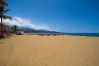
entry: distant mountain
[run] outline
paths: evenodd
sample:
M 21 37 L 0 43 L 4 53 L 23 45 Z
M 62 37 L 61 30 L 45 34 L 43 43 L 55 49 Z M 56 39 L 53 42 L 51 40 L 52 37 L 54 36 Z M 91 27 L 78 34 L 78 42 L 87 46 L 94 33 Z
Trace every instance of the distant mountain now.
M 47 34 L 45 33 L 54 34 L 63 34 L 65 33 L 55 31 L 51 31 L 42 29 L 38 30 L 40 29 L 35 29 L 24 27 L 20 27 L 17 29 L 26 33 L 43 33 Z
M 26 33 L 34 33 L 39 34 L 37 33 L 44 34 L 53 34 L 62 35 L 66 35 L 79 36 L 92 36 L 99 37 L 99 33 L 68 33 L 62 32 L 52 31 L 46 30 L 40 29 L 42 30 L 35 29 L 24 27 L 19 27 L 18 29 Z

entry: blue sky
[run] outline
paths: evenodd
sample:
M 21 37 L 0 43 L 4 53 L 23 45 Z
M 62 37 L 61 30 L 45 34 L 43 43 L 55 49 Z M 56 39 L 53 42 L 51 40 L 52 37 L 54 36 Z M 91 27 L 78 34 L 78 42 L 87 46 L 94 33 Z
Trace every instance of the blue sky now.
M 82 33 L 80 32 L 87 33 L 85 32 L 90 33 L 95 32 L 99 32 L 99 0 L 10 0 L 9 3 L 9 8 L 12 10 L 7 14 L 14 16 L 20 17 L 22 18 L 26 18 L 31 20 L 33 24 L 42 25 L 44 25 L 50 27 L 50 28 L 58 30 L 62 32 L 71 32 L 75 33 L 78 32 Z

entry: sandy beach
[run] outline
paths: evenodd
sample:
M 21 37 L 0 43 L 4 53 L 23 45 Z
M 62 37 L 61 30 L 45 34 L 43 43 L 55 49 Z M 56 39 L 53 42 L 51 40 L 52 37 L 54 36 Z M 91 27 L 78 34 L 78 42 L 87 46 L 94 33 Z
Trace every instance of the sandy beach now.
M 87 37 L 81 36 L 83 37 L 79 36 L 43 36 L 29 35 L 25 35 L 17 36 L 15 35 L 9 38 L 0 40 L 0 66 L 99 66 L 99 37 Z

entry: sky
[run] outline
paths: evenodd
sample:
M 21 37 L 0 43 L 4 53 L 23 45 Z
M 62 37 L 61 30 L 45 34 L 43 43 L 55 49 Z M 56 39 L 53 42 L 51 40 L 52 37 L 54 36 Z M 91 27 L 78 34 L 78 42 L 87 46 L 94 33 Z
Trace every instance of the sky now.
M 32 26 L 32 28 L 41 29 L 55 30 L 57 31 L 71 33 L 96 33 L 98 32 L 99 34 L 99 0 L 9 0 L 9 7 L 7 7 L 11 9 L 11 11 L 9 11 L 8 15 L 9 15 L 13 16 L 17 23 L 19 21 L 18 25 L 20 24 L 24 26 L 26 26 L 28 23 L 28 26 Z M 20 22 L 21 19 L 21 24 Z M 31 24 L 33 25 L 30 25 Z

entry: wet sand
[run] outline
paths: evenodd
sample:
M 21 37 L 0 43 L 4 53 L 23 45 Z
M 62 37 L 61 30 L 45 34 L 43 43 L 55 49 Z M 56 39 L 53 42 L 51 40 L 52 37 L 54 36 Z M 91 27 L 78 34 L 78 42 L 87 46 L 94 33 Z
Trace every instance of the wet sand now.
M 23 35 L 21 36 L 14 36 L 6 39 L 0 40 L 0 66 L 99 66 L 99 37 L 89 37 L 73 36 L 44 36 L 28 35 Z

